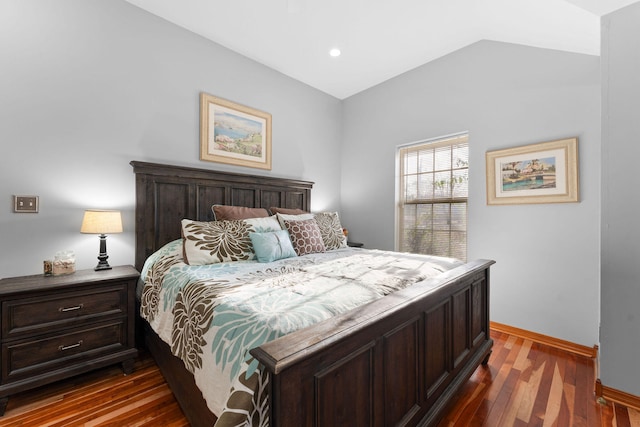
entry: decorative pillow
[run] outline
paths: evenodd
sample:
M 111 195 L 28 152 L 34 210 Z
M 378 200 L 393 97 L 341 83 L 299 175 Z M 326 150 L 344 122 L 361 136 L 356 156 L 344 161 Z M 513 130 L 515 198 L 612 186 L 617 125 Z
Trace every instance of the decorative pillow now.
M 305 214 L 310 213 L 301 209 L 294 209 L 275 207 L 271 207 L 270 210 L 272 214 L 277 214 L 277 213 L 289 215 L 294 215 Z
M 183 248 L 185 262 L 190 265 L 202 265 L 223 262 L 255 259 L 249 234 L 254 231 L 252 226 L 245 220 L 222 221 L 202 222 L 182 219 Z
M 275 215 L 267 217 L 253 218 L 243 220 L 252 227 L 252 232 L 257 232 L 261 233 L 265 232 L 278 231 L 283 229 L 280 223 L 277 219 Z
M 315 219 L 318 224 L 326 250 L 333 250 L 347 247 L 347 238 L 344 234 L 342 226 L 337 212 L 322 212 L 314 215 Z
M 222 221 L 202 222 L 183 219 L 182 223 L 183 249 L 185 262 L 190 265 L 203 265 L 224 262 L 255 259 L 252 243 L 249 234 L 257 232 L 268 232 L 281 230 L 280 224 L 274 216 L 272 217 Z
M 280 230 L 263 233 L 250 233 L 250 236 L 256 256 L 259 262 L 272 262 L 276 260 L 297 256 L 292 244 L 287 230 Z
M 269 213 L 265 208 L 253 208 L 238 206 L 213 205 L 212 208 L 215 220 L 219 221 L 226 220 L 235 220 L 268 217 Z
M 312 219 L 296 220 L 284 220 L 285 227 L 289 232 L 293 246 L 297 255 L 299 256 L 311 253 L 325 252 L 325 248 L 318 225 L 315 219 L 311 218 Z
M 295 221 L 311 219 L 314 219 L 314 215 L 310 213 L 298 214 L 287 214 L 277 213 L 276 216 L 280 224 L 283 229 L 287 229 L 286 228 L 284 221 L 286 220 Z

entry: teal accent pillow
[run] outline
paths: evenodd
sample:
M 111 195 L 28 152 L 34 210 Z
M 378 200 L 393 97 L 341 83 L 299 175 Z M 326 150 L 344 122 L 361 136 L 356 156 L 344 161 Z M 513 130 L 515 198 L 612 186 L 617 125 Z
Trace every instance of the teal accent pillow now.
M 249 236 L 252 242 L 255 254 L 259 262 L 263 263 L 276 261 L 277 260 L 297 256 L 297 255 L 293 247 L 287 230 L 280 230 L 276 231 L 261 233 L 250 233 Z

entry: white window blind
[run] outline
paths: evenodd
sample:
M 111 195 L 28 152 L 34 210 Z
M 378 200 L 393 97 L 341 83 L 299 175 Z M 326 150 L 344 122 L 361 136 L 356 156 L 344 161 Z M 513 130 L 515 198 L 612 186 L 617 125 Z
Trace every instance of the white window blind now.
M 397 237 L 399 251 L 454 257 L 466 261 L 467 241 L 468 158 L 468 137 L 467 134 L 419 143 L 413 145 L 400 147 L 398 154 L 399 165 L 398 230 Z

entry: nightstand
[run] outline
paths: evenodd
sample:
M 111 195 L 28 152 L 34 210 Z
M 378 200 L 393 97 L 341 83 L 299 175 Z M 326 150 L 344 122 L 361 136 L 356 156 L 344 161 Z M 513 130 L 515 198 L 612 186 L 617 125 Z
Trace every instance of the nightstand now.
M 82 270 L 65 276 L 48 276 L 38 275 L 0 279 L 0 335 L 1 351 L 0 374 L 0 415 L 3 415 L 10 395 L 111 364 L 121 363 L 125 374 L 131 373 L 137 352 L 134 333 L 135 321 L 135 289 L 139 274 L 132 266 L 123 266 L 104 271 Z

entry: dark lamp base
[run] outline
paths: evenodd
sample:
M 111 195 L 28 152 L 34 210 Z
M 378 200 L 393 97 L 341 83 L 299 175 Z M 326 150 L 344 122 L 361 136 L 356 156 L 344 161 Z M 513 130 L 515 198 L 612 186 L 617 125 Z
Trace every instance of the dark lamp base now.
M 104 270 L 108 270 L 112 268 L 107 261 L 108 257 L 106 249 L 106 235 L 102 234 L 98 237 L 100 237 L 100 250 L 98 258 L 99 262 L 94 269 L 96 271 Z

